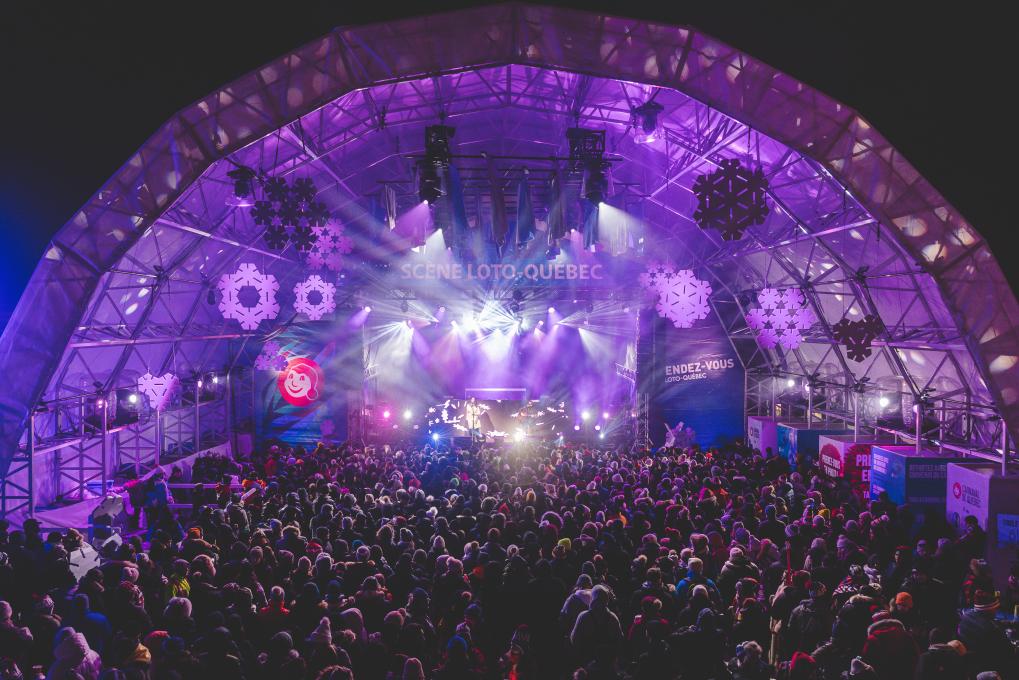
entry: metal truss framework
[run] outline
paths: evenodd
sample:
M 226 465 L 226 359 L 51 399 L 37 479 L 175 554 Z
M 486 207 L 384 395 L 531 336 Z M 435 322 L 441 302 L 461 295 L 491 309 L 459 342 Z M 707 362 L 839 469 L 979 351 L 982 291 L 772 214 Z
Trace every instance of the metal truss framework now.
M 1019 429 L 1019 306 L 991 252 L 979 235 L 857 112 L 696 30 L 576 11 L 523 5 L 503 5 L 365 27 L 338 29 L 194 103 L 166 123 L 53 239 L 0 341 L 0 359 L 9 387 L 0 396 L 0 470 L 5 476 L 4 499 L 33 495 L 17 485 L 33 446 L 57 446 L 81 419 L 75 401 L 131 384 L 145 371 L 189 377 L 238 367 L 248 342 L 264 333 L 243 333 L 224 321 L 208 298 L 220 274 L 247 260 L 276 273 L 284 290 L 293 283 L 297 253 L 265 250 L 247 211 L 232 206 L 229 172 L 238 163 L 276 174 L 312 177 L 336 217 L 361 236 L 357 251 L 365 258 L 384 259 L 387 253 L 372 242 L 380 223 L 369 207 L 386 183 L 397 188 L 400 209 L 414 205 L 414 157 L 422 152 L 422 127 L 441 121 L 456 127 L 455 153 L 463 157 L 469 217 L 477 223 L 491 208 L 491 183 L 502 184 L 508 213 L 516 210 L 513 186 L 526 166 L 537 189 L 565 151 L 565 129 L 576 125 L 607 130 L 617 204 L 633 216 L 639 250 L 703 272 L 714 288 L 712 305 L 748 371 L 747 412 L 775 409 L 775 380 L 807 381 L 823 417 L 878 423 L 877 399 L 890 399 L 908 422 L 914 401 L 938 415 L 937 439 L 988 451 L 997 448 Z M 733 157 L 763 168 L 769 182 L 770 216 L 740 241 L 724 242 L 692 223 L 694 179 Z M 742 316 L 763 286 L 801 288 L 820 321 L 795 351 L 761 350 Z M 830 333 L 834 322 L 876 313 L 887 327 L 872 356 L 859 364 L 849 361 Z M 657 140 L 640 144 L 630 135 L 634 109 L 653 96 L 664 108 Z M 136 465 L 157 439 L 140 424 L 116 435 Z M 76 488 L 81 489 L 97 456 L 79 449 L 58 464 L 61 470 L 77 467 Z M 219 423 L 182 412 L 164 431 L 187 430 L 187 417 L 207 421 L 220 436 L 233 431 L 230 408 Z M 543 191 L 534 192 L 539 215 L 547 203 Z M 45 417 L 30 416 L 45 401 Z

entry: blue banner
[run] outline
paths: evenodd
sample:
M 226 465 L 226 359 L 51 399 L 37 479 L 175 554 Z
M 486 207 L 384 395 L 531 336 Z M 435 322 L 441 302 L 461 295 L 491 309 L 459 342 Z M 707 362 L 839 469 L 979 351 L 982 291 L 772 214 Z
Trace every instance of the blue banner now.
M 660 445 L 665 442 L 665 427 L 675 429 L 680 422 L 695 432 L 695 441 L 703 447 L 722 446 L 744 436 L 744 369 L 721 325 L 713 315 L 692 328 L 678 329 L 670 322 L 656 316 L 654 323 L 655 365 L 651 368 L 653 404 L 651 411 L 650 431 L 653 444 Z

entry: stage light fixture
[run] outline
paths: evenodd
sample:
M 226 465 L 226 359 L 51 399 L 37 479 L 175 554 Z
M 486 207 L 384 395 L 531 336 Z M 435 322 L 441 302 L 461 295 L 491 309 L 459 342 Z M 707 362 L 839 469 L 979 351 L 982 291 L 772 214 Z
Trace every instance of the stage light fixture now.
M 438 442 L 439 438 L 439 434 L 437 433 L 433 433 L 431 436 L 433 442 Z
M 406 421 L 411 419 L 413 415 L 411 410 L 408 409 L 403 412 L 403 417 Z
M 522 442 L 523 441 L 525 437 L 525 433 L 521 430 L 517 430 L 514 435 L 514 439 L 518 442 Z
M 243 166 L 239 166 L 235 169 L 227 172 L 227 176 L 230 177 L 234 184 L 234 196 L 237 198 L 247 198 L 252 194 L 253 188 L 253 181 L 258 174 L 250 168 Z
M 573 426 L 575 431 L 579 431 L 581 428 L 579 424 Z
M 600 424 L 596 424 L 594 428 L 596 431 L 600 431 L 601 430 L 601 426 Z
M 130 404 L 137 404 L 139 400 L 139 398 L 137 394 L 136 393 L 132 393 L 128 395 L 127 400 Z
M 582 184 L 582 195 L 591 202 L 597 205 L 604 203 L 608 190 L 608 183 L 606 172 L 610 165 L 604 161 L 593 161 L 586 164 Z
M 369 306 L 365 306 L 364 305 L 363 310 L 366 313 L 370 313 L 372 310 L 373 309 Z
M 793 388 L 795 385 L 795 380 L 791 378 L 786 380 L 786 386 L 789 388 Z
M 889 407 L 890 401 L 888 397 L 883 396 L 878 399 L 878 403 L 879 407 L 883 409 Z
M 605 420 L 609 419 L 610 415 L 609 412 L 606 411 L 602 413 L 602 417 L 604 421 Z
M 203 380 L 199 379 L 197 382 L 197 385 L 198 389 L 202 389 L 204 385 Z
M 599 439 L 603 440 L 605 437 L 605 433 L 603 432 L 601 433 L 599 433 Z
M 581 412 L 581 417 L 583 421 L 587 421 L 590 419 L 591 415 L 589 411 L 585 410 Z
M 632 110 L 632 117 L 631 124 L 634 128 L 635 132 L 636 141 L 641 142 L 651 142 L 655 140 L 658 127 L 658 116 L 664 110 L 663 106 L 652 100 L 649 100 Z
M 555 307 L 550 306 L 547 311 L 548 311 L 549 314 L 554 314 L 556 311 Z

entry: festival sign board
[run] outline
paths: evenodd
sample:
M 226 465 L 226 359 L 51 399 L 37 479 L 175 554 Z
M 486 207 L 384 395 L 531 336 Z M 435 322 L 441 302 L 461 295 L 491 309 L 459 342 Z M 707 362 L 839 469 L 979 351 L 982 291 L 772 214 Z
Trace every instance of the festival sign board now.
M 826 435 L 819 437 L 819 466 L 823 474 L 834 479 L 846 479 L 855 493 L 862 499 L 867 496 L 869 489 L 872 447 L 877 444 L 894 445 L 894 440 L 886 438 L 876 438 L 872 436 L 858 436 L 854 442 L 854 435 Z
M 943 454 L 930 450 L 917 451 L 913 445 L 876 445 L 871 448 L 870 500 L 877 500 L 882 491 L 887 492 L 890 501 L 898 505 L 909 504 L 919 516 L 931 511 L 944 512 L 947 494 L 946 483 L 949 463 L 960 463 L 969 460 L 956 454 Z
M 792 467 L 796 467 L 798 457 L 802 457 L 808 465 L 812 464 L 818 459 L 819 451 L 819 438 L 824 435 L 849 434 L 848 430 L 825 427 L 822 423 L 808 425 L 804 423 L 778 423 L 777 428 L 777 440 L 778 454 L 786 459 Z
M 1002 476 L 1000 463 L 991 461 L 971 459 L 964 463 L 950 463 L 947 468 L 946 487 L 946 518 L 958 535 L 964 531 L 966 516 L 974 516 L 978 524 L 987 534 L 985 557 L 990 564 L 996 587 L 1002 590 L 1007 589 L 1007 578 L 1019 545 L 1019 468 L 1011 466 L 1008 475 Z
M 747 423 L 747 443 L 750 448 L 759 451 L 766 456 L 768 448 L 774 453 L 778 450 L 777 439 L 777 427 L 778 421 L 774 418 L 762 416 L 748 416 Z

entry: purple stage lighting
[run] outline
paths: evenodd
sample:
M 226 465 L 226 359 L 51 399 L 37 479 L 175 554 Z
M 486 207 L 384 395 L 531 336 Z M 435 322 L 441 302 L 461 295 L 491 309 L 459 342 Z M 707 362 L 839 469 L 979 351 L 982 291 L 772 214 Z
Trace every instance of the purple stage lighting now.
M 578 431 L 581 429 L 579 424 L 574 425 L 574 431 Z
M 610 414 L 608 411 L 604 411 L 602 414 L 602 419 L 605 420 L 609 419 L 610 418 Z
M 385 410 L 382 415 L 384 419 L 388 420 L 391 416 L 391 412 L 389 410 Z
M 369 306 L 365 306 L 362 310 L 366 313 L 370 313 L 372 310 L 373 309 Z
M 586 410 L 582 411 L 581 416 L 581 417 L 583 421 L 585 421 L 589 420 L 591 416 L 590 412 Z
M 550 314 L 554 314 L 556 311 L 555 307 L 551 306 L 548 309 L 548 313 Z

